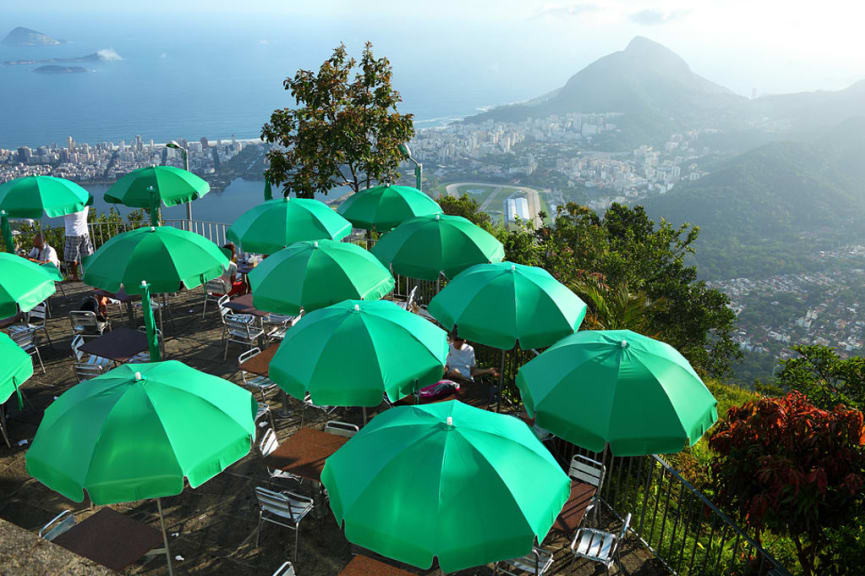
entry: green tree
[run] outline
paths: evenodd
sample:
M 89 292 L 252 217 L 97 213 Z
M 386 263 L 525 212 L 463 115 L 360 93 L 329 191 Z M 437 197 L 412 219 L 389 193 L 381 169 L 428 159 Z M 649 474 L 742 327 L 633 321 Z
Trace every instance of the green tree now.
M 395 180 L 399 175 L 398 168 L 402 158 L 398 147 L 414 136 L 413 116 L 400 114 L 396 108 L 402 97 L 391 85 L 392 70 L 388 58 L 374 58 L 371 43 L 366 43 L 359 63 L 347 53 L 345 46 L 341 44 L 316 72 L 308 70 L 299 70 L 294 77 L 284 80 L 284 87 L 295 100 L 297 107 L 275 110 L 261 132 L 261 139 L 275 145 L 268 152 L 269 167 L 265 174 L 271 182 L 281 184 L 286 196 L 293 191 L 298 197 L 313 197 L 316 192 L 325 193 L 336 186 L 347 185 L 355 192 L 376 182 Z
M 805 394 L 817 406 L 827 411 L 840 403 L 861 410 L 865 409 L 865 358 L 857 357 L 843 359 L 830 347 L 818 345 L 794 346 L 793 349 L 799 356 L 780 362 L 781 369 L 774 384 L 783 391 L 798 390 Z

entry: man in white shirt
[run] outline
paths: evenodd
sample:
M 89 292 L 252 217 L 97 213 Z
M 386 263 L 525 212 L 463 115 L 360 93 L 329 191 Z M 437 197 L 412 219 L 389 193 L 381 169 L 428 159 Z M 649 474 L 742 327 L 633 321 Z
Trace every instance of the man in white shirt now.
M 41 234 L 37 234 L 33 240 L 33 249 L 28 253 L 28 258 L 43 263 L 49 262 L 59 269 L 60 263 L 55 249 L 48 244 L 43 238 Z
M 454 333 L 451 338 L 446 364 L 445 378 L 454 378 L 465 381 L 473 381 L 475 376 L 490 374 L 497 378 L 498 374 L 494 368 L 478 368 L 477 365 L 474 348 L 466 342 L 466 340 L 458 336 Z
M 89 207 L 85 206 L 83 210 L 65 216 L 64 220 L 66 240 L 64 251 L 64 259 L 70 269 L 73 281 L 78 281 L 79 277 L 78 264 L 81 263 L 83 258 L 93 253 L 93 249 L 89 234 L 87 222 L 88 218 Z

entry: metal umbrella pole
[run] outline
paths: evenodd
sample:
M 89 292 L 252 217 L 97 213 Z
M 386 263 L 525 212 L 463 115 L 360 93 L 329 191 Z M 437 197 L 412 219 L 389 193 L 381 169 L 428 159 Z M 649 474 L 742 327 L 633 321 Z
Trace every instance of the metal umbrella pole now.
M 169 543 L 165 525 L 164 517 L 161 502 L 161 497 L 156 499 L 160 520 L 160 522 L 164 545 L 168 568 L 168 572 L 170 576 L 173 576 L 173 569 L 171 556 L 169 547 Z

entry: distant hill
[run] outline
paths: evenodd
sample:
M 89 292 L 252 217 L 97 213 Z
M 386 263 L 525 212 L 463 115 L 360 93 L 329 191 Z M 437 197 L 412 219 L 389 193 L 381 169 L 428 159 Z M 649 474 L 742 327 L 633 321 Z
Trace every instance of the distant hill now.
M 836 91 L 820 91 L 764 96 L 752 101 L 754 113 L 777 120 L 788 121 L 796 129 L 812 129 L 840 123 L 852 117 L 865 116 L 865 79 L 842 90 Z
M 716 123 L 720 116 L 729 115 L 746 106 L 746 99 L 694 73 L 682 58 L 667 48 L 646 38 L 636 37 L 628 45 L 626 49 L 601 58 L 572 76 L 562 88 L 527 103 L 500 107 L 466 120 L 472 122 L 487 120 L 518 120 L 528 117 L 543 117 L 552 114 L 575 113 L 622 112 L 632 121 L 636 121 L 645 128 L 681 125 Z
M 38 31 L 23 27 L 16 27 L 6 35 L 0 44 L 7 46 L 16 47 L 55 46 L 63 44 L 63 42 Z
M 865 145 L 865 118 L 856 118 L 845 122 L 810 144 L 782 142 L 768 144 L 729 160 L 712 173 L 695 182 L 680 185 L 664 195 L 645 201 L 647 212 L 654 218 L 664 218 L 675 224 L 687 222 L 701 227 L 696 258 L 701 275 L 708 278 L 755 277 L 812 269 L 816 250 L 836 244 L 861 241 L 865 228 L 865 167 L 861 158 Z
M 46 65 L 35 68 L 32 72 L 41 73 L 39 74 L 57 75 L 84 73 L 89 71 L 87 68 L 79 66 Z

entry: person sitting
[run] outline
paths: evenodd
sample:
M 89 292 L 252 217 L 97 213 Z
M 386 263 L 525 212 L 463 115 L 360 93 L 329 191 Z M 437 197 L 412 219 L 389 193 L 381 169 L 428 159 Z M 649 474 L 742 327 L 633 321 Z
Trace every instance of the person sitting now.
M 234 244 L 229 242 L 221 247 L 229 258 L 229 267 L 220 277 L 225 287 L 225 293 L 231 296 L 242 295 L 245 291 L 245 285 L 243 281 L 237 279 L 237 264 L 236 249 Z
M 60 263 L 55 249 L 47 243 L 41 234 L 37 234 L 33 240 L 33 247 L 26 257 L 41 264 L 50 263 L 59 269 Z
M 474 348 L 463 338 L 459 336 L 454 332 L 451 336 L 445 370 L 445 377 L 448 378 L 470 382 L 477 376 L 488 374 L 498 378 L 498 372 L 493 368 L 479 368 L 476 361 Z
M 108 297 L 103 295 L 89 294 L 81 302 L 78 308 L 79 311 L 87 311 L 92 312 L 96 315 L 97 325 L 100 332 L 104 330 L 108 323 L 107 305 L 109 301 Z

